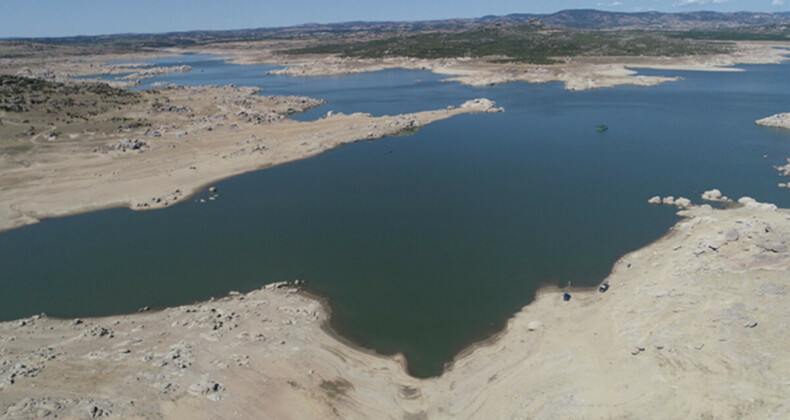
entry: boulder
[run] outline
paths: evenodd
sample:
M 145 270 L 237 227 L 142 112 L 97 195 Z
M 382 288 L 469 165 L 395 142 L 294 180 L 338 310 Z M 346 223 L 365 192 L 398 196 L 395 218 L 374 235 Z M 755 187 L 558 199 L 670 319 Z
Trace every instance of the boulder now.
M 193 384 L 188 388 L 188 392 L 194 395 L 204 395 L 222 391 L 224 388 L 222 385 L 214 381 L 208 380 L 204 380 L 197 383 Z
M 122 140 L 118 143 L 111 147 L 117 150 L 124 152 L 128 150 L 141 150 L 150 146 L 145 141 L 141 141 L 137 139 L 132 140 L 127 138 Z
M 692 205 L 691 201 L 688 199 L 683 197 L 679 197 L 674 201 L 674 205 L 679 208 L 682 209 L 687 209 L 691 207 Z
M 717 189 L 713 189 L 704 192 L 701 196 L 702 200 L 709 201 L 715 201 L 719 202 L 724 201 L 728 201 L 727 197 L 722 195 L 721 191 Z
M 741 197 L 738 201 L 738 203 L 744 206 L 762 210 L 770 210 L 772 211 L 777 209 L 776 205 L 768 203 L 761 203 L 750 197 Z
M 788 252 L 788 247 L 786 243 L 782 241 L 783 242 L 778 242 L 774 241 L 776 242 L 769 242 L 764 245 L 763 248 L 768 251 L 775 253 L 784 253 Z

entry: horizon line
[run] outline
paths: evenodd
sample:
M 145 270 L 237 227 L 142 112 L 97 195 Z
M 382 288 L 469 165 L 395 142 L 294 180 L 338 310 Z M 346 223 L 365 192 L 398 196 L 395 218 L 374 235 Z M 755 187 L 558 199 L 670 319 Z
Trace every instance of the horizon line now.
M 121 36 L 138 36 L 151 35 L 156 36 L 167 35 L 186 34 L 198 32 L 221 32 L 267 30 L 278 30 L 311 26 L 329 26 L 349 24 L 374 24 L 419 23 L 438 22 L 459 20 L 466 21 L 488 18 L 504 17 L 518 15 L 549 16 L 572 11 L 586 11 L 610 14 L 633 15 L 647 14 L 676 15 L 699 13 L 710 13 L 720 15 L 730 15 L 742 13 L 769 15 L 790 15 L 790 11 L 761 12 L 744 10 L 729 12 L 723 12 L 703 9 L 678 12 L 664 12 L 653 10 L 634 12 L 608 11 L 592 8 L 580 8 L 576 9 L 563 9 L 550 13 L 515 12 L 502 15 L 487 15 L 466 18 L 455 17 L 436 19 L 414 20 L 359 20 L 328 22 L 324 23 L 316 22 L 307 22 L 298 24 L 281 26 L 268 26 L 237 28 L 215 29 L 197 29 L 155 32 L 129 32 L 113 33 L 83 34 L 59 36 L 23 37 L 0 37 L 0 41 L 22 41 L 51 40 L 77 38 L 91 38 Z

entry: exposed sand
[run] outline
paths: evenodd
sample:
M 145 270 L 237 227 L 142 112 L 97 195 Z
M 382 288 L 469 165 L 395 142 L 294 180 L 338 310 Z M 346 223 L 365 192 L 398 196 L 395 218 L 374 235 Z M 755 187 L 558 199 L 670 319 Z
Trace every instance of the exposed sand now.
M 421 381 L 405 375 L 400 357 L 386 358 L 344 345 L 323 328 L 329 314 L 318 301 L 287 286 L 272 285 L 251 293 L 162 311 L 75 321 L 35 317 L 0 324 L 0 411 L 6 419 L 56 415 L 60 418 L 86 418 L 103 415 L 119 418 L 483 418 L 778 418 L 790 416 L 790 306 L 787 301 L 790 287 L 790 211 L 744 199 L 740 208 L 713 211 L 709 206 L 692 207 L 666 237 L 617 261 L 608 280 L 612 288 L 604 294 L 593 290 L 574 290 L 570 302 L 563 302 L 559 290 L 546 290 L 511 319 L 505 332 L 462 353 L 441 377 Z
M 653 86 L 672 81 L 678 81 L 679 77 L 643 76 L 630 68 L 647 68 L 673 70 L 718 71 L 740 71 L 731 67 L 740 64 L 763 64 L 778 63 L 787 59 L 789 43 L 738 42 L 733 53 L 704 56 L 672 57 L 584 57 L 564 58 L 564 63 L 553 65 L 536 65 L 505 63 L 491 63 L 488 58 L 478 59 L 459 58 L 431 60 L 395 57 L 380 59 L 357 59 L 332 56 L 278 56 L 274 47 L 255 49 L 250 45 L 238 44 L 222 51 L 236 64 L 279 64 L 287 67 L 270 73 L 298 76 L 318 76 L 337 75 L 376 71 L 393 68 L 422 69 L 449 76 L 447 80 L 474 86 L 486 86 L 517 81 L 533 83 L 562 82 L 566 89 L 574 91 L 611 87 L 621 85 Z M 200 48 L 201 52 L 220 52 L 211 48 Z
M 22 153 L 0 155 L 0 231 L 36 222 L 41 219 L 112 207 L 128 207 L 139 210 L 161 208 L 185 198 L 210 183 L 238 174 L 312 156 L 347 143 L 397 134 L 419 128 L 432 122 L 467 113 L 502 111 L 488 100 L 474 100 L 457 107 L 402 115 L 375 117 L 365 114 L 336 114 L 311 122 L 298 122 L 285 118 L 287 114 L 311 108 L 322 102 L 302 97 L 260 97 L 255 88 L 219 87 L 170 88 L 157 93 L 146 93 L 141 102 L 118 111 L 111 110 L 94 118 L 111 129 L 98 130 L 90 124 L 82 131 L 74 131 L 74 124 L 64 124 L 51 118 L 40 124 L 47 129 L 30 136 L 17 133 L 13 137 L 31 150 Z M 27 130 L 26 114 L 0 111 L 0 116 L 9 132 Z M 132 122 L 140 118 L 151 125 L 115 130 L 120 123 L 108 124 L 119 117 Z M 140 144 L 118 151 L 123 141 Z M 58 137 L 52 134 L 64 130 Z

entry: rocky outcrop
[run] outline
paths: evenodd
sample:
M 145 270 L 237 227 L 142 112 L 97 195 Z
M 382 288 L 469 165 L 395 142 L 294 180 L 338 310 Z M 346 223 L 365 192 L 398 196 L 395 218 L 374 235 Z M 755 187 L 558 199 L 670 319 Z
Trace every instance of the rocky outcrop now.
M 193 109 L 185 105 L 176 105 L 168 104 L 169 100 L 165 99 L 163 102 L 157 101 L 152 102 L 150 112 L 151 113 L 171 112 L 176 113 L 192 113 Z
M 136 139 L 130 139 L 126 138 L 115 144 L 110 147 L 114 149 L 122 152 L 126 152 L 128 150 L 141 150 L 149 148 L 149 146 L 147 142 Z
M 486 98 L 478 98 L 476 99 L 469 100 L 460 105 L 460 109 L 472 110 L 476 112 L 488 113 L 499 112 L 504 112 L 504 107 L 496 107 L 495 102 L 490 100 Z
M 318 99 L 302 96 L 291 95 L 287 96 L 267 96 L 265 99 L 273 106 L 280 106 L 284 105 L 287 106 L 286 110 L 286 114 L 291 114 L 303 112 L 310 109 L 326 104 L 325 99 Z
M 647 203 L 657 205 L 661 204 L 665 205 L 674 206 L 682 210 L 692 207 L 692 203 L 689 199 L 682 197 L 675 198 L 674 196 L 669 196 L 662 198 L 659 196 L 654 196 L 649 199 Z
M 182 66 L 160 67 L 153 67 L 136 71 L 128 75 L 124 76 L 119 79 L 123 80 L 137 80 L 155 77 L 161 75 L 178 72 L 188 72 L 192 70 L 192 67 L 187 65 L 180 65 Z
M 716 189 L 712 189 L 704 192 L 701 196 L 702 200 L 714 202 L 723 202 L 721 203 L 733 202 L 729 198 L 723 195 L 720 190 Z

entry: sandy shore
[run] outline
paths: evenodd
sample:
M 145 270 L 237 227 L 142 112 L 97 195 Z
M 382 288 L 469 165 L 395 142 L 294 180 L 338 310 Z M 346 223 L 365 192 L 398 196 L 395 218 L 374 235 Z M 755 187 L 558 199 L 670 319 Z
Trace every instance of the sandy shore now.
M 731 67 L 740 64 L 767 64 L 778 63 L 787 59 L 789 43 L 738 42 L 733 52 L 725 54 L 677 57 L 585 57 L 561 58 L 564 63 L 553 65 L 535 65 L 508 63 L 493 63 L 487 58 L 478 59 L 460 58 L 431 60 L 395 57 L 380 59 L 357 59 L 332 56 L 279 56 L 275 49 L 284 47 L 278 44 L 268 47 L 255 48 L 243 43 L 232 45 L 222 50 L 210 47 L 203 47 L 196 51 L 207 53 L 221 53 L 237 64 L 268 64 L 285 65 L 282 69 L 270 73 L 297 76 L 320 76 L 350 74 L 396 68 L 427 70 L 448 76 L 447 81 L 454 81 L 473 86 L 487 86 L 518 81 L 531 83 L 562 82 L 567 90 L 576 91 L 611 87 L 620 85 L 653 86 L 680 79 L 676 77 L 649 76 L 639 75 L 632 68 L 646 68 L 672 70 L 711 71 L 739 71 Z
M 786 302 L 790 286 L 790 211 L 742 198 L 740 207 L 722 211 L 699 205 L 681 212 L 685 217 L 664 238 L 619 260 L 607 280 L 612 287 L 605 293 L 589 290 L 572 291 L 572 300 L 563 303 L 560 291 L 547 289 L 509 321 L 505 332 L 462 353 L 442 376 L 421 381 L 405 375 L 401 357 L 384 358 L 343 344 L 325 330 L 328 311 L 316 300 L 287 285 L 271 285 L 252 293 L 155 312 L 83 320 L 61 320 L 38 316 L 0 324 L 0 409 L 5 418 L 53 417 L 66 418 L 295 418 L 592 418 L 644 418 L 659 413 L 661 418 L 786 418 L 790 413 L 790 335 L 790 307 Z
M 42 218 L 60 216 L 112 207 L 127 207 L 138 210 L 161 208 L 182 200 L 211 183 L 234 175 L 313 156 L 341 145 L 361 140 L 369 140 L 417 129 L 429 123 L 463 114 L 502 111 L 486 99 L 473 100 L 444 109 L 391 116 L 374 117 L 368 114 L 331 114 L 313 122 L 299 122 L 289 119 L 287 115 L 315 107 L 324 102 L 304 97 L 260 96 L 256 88 L 216 87 L 177 87 L 151 92 L 143 92 L 118 109 L 96 110 L 96 115 L 81 115 L 68 121 L 49 113 L 1 112 L 3 140 L 22 152 L 2 153 L 0 160 L 0 231 L 36 222 Z

